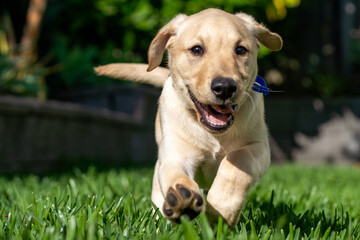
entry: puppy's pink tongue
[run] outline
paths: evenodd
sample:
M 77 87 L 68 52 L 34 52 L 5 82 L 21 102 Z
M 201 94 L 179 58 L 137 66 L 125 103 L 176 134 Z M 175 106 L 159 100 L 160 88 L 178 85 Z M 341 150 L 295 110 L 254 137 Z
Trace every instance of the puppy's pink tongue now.
M 234 112 L 233 108 L 229 105 L 225 106 L 226 105 L 211 105 L 211 106 L 215 111 L 220 113 L 223 114 L 233 114 Z

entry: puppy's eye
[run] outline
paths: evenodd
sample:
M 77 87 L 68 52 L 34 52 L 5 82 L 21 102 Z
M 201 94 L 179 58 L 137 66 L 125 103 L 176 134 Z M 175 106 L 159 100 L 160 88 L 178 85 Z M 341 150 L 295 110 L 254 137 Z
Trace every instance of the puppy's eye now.
M 245 55 L 248 51 L 245 47 L 239 46 L 237 47 L 236 47 L 235 51 L 237 55 Z
M 203 55 L 204 51 L 200 46 L 194 46 L 194 47 L 190 49 L 191 53 L 196 56 L 200 56 Z

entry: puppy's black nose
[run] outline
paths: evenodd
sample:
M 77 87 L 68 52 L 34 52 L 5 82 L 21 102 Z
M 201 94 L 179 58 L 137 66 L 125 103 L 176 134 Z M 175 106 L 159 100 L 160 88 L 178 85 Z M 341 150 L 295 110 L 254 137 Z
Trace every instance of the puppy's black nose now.
M 236 92 L 237 88 L 237 84 L 232 78 L 228 78 L 216 77 L 218 78 L 214 78 L 211 84 L 211 89 L 215 96 L 220 99 L 225 101 L 226 100 L 232 97 L 235 92 Z

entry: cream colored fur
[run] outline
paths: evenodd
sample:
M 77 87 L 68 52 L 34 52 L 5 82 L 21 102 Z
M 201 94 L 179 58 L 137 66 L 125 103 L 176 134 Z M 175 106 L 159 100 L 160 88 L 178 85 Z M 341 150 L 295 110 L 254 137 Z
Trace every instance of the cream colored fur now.
M 176 221 L 182 214 L 195 215 L 205 210 L 209 219 L 217 220 L 221 215 L 229 225 L 234 226 L 238 221 L 249 187 L 263 176 L 270 163 L 270 154 L 267 129 L 264 119 L 264 106 L 262 94 L 252 91 L 252 86 L 257 75 L 257 54 L 262 44 L 272 50 L 279 50 L 282 46 L 281 36 L 271 32 L 252 17 L 243 13 L 233 15 L 217 9 L 209 9 L 190 16 L 180 14 L 162 28 L 152 42 L 149 49 L 149 65 L 139 64 L 112 64 L 95 68 L 97 74 L 152 84 L 163 87 L 156 122 L 156 139 L 159 150 L 153 181 L 152 200 L 167 218 Z M 210 130 L 200 122 L 200 116 L 187 91 L 191 91 L 200 103 L 212 105 L 237 104 L 238 107 L 234 115 L 234 122 L 226 131 L 219 133 Z M 212 79 L 220 76 L 234 79 L 238 86 L 233 99 L 222 102 L 216 98 L 210 88 Z M 169 52 L 169 69 L 159 68 L 165 49 Z M 205 53 L 201 56 L 194 56 L 190 50 L 195 46 L 202 46 Z M 249 51 L 245 54 L 240 56 L 234 53 L 237 46 L 243 46 Z M 205 204 L 200 188 L 208 190 Z

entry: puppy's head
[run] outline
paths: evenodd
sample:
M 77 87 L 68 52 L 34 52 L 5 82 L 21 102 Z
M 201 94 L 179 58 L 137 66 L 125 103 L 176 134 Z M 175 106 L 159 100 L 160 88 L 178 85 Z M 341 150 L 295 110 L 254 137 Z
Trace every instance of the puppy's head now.
M 271 50 L 280 50 L 282 46 L 282 40 L 280 36 L 271 32 L 262 25 L 256 22 L 253 17 L 242 13 L 233 15 L 217 9 L 209 9 L 190 16 L 182 15 L 177 16 L 161 29 L 150 45 L 148 54 L 149 62 L 148 71 L 154 70 L 161 63 L 164 51 L 168 49 L 169 57 L 169 65 L 174 87 L 179 95 L 188 107 L 193 110 L 194 114 L 207 130 L 218 133 L 224 132 L 232 125 L 236 111 L 251 90 L 257 74 L 257 53 L 261 47 L 261 43 Z

